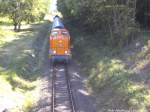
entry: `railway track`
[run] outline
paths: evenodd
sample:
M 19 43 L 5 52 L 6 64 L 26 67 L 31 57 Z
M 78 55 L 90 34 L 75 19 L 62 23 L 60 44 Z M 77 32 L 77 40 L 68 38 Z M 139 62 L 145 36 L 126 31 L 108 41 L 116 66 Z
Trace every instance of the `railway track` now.
M 53 74 L 52 79 L 52 102 L 51 109 L 52 111 L 50 112 L 77 112 L 75 106 L 76 108 L 75 103 L 75 101 L 74 100 L 71 86 L 70 77 L 68 73 L 68 71 L 67 64 L 63 65 L 53 65 L 52 76 Z

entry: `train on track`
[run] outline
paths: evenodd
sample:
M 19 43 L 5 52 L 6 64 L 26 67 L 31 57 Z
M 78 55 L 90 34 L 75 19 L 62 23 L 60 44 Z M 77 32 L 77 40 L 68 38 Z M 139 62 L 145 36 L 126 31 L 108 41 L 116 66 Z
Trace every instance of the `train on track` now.
M 71 52 L 70 37 L 69 31 L 66 29 L 59 16 L 55 16 L 54 19 L 52 26 L 51 33 L 50 31 L 49 44 L 49 54 L 51 63 L 58 62 L 58 61 L 62 61 L 66 63 L 70 63 L 69 62 L 71 58 Z

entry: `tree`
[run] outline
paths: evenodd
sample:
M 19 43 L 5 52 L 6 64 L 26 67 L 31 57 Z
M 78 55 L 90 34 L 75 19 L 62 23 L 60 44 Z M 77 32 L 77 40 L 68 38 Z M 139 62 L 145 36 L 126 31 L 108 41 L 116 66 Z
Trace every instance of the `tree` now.
M 42 0 L 4 0 L 0 1 L 0 7 L 1 11 L 0 14 L 2 15 L 6 15 L 8 16 L 13 20 L 14 28 L 15 31 L 19 31 L 21 26 L 21 22 L 24 21 L 28 21 L 28 24 L 31 20 L 31 22 L 38 21 L 42 19 L 43 19 L 44 15 L 48 9 L 48 6 L 50 2 L 50 0 L 44 0 L 46 1 Z
M 83 27 L 81 28 L 89 32 L 94 32 L 99 31 L 106 32 L 107 36 L 109 33 L 108 40 L 109 41 L 110 41 L 109 45 L 110 44 L 114 46 L 122 46 L 128 43 L 128 41 L 132 39 L 133 36 L 132 36 L 134 32 L 133 29 L 135 25 L 135 16 L 136 0 L 90 0 L 58 0 L 58 9 L 63 15 L 65 20 L 73 20 L 69 23 L 71 24 L 78 25 L 75 27 Z
M 27 0 L 28 2 L 28 10 L 26 12 L 26 16 L 27 14 L 26 19 L 26 20 L 28 23 L 31 22 L 39 21 L 39 20 L 43 19 L 44 16 L 46 12 L 47 12 L 50 5 L 51 0 Z

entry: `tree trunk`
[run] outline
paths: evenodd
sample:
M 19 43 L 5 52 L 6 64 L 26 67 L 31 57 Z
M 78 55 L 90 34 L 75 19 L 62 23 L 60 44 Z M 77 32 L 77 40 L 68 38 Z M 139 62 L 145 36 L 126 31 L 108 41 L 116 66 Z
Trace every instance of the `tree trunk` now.
M 18 30 L 17 29 L 17 23 L 14 23 L 14 31 Z
M 18 33 L 21 29 L 21 23 L 19 23 L 18 26 Z

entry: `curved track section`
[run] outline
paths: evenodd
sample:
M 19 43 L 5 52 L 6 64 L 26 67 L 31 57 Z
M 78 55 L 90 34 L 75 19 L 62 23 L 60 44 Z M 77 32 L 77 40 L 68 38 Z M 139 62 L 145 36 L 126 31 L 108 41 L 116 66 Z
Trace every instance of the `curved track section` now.
M 67 65 L 53 65 L 53 71 L 52 78 L 53 76 L 52 83 L 52 112 L 76 112 L 75 105 L 75 103 L 72 92 L 70 79 L 67 68 Z

